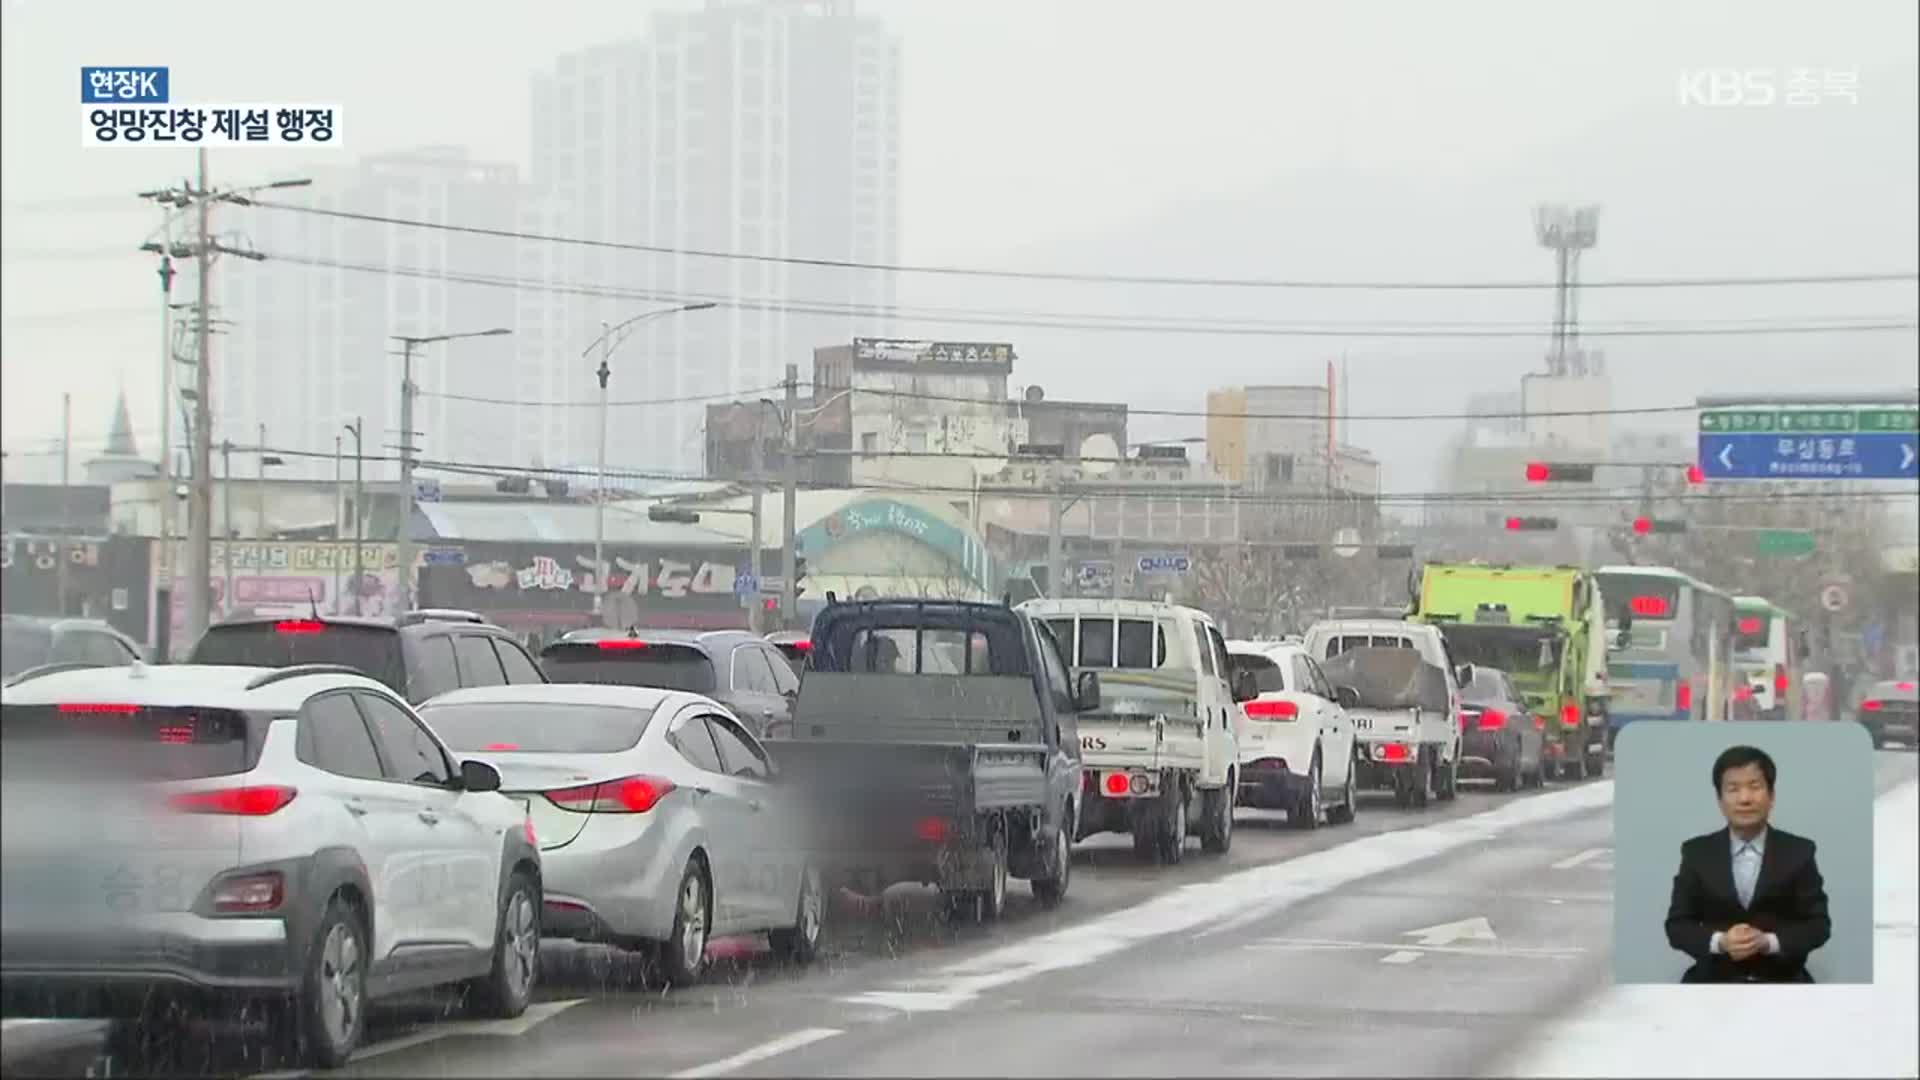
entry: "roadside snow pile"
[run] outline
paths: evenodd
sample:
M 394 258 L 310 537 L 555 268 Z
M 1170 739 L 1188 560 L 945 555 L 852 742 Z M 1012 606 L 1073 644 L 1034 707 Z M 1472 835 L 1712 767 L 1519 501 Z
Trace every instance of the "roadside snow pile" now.
M 1778 1077 L 1914 1077 L 1920 1074 L 1920 824 L 1920 784 L 1909 782 L 1876 800 L 1874 984 L 1800 987 L 1618 986 L 1576 1007 L 1581 1019 L 1551 1024 L 1550 1035 L 1498 1073 L 1508 1077 L 1738 1077 L 1744 1080 Z

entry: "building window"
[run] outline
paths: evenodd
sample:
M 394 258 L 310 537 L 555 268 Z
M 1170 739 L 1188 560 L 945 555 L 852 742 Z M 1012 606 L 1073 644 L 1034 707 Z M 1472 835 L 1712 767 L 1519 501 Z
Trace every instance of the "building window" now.
M 867 432 L 861 434 L 861 452 L 870 454 L 876 453 L 878 448 L 877 443 L 878 438 L 877 433 L 871 432 Z
M 928 452 L 928 434 L 924 431 L 912 431 L 907 433 L 906 441 L 907 449 L 910 453 L 922 454 Z

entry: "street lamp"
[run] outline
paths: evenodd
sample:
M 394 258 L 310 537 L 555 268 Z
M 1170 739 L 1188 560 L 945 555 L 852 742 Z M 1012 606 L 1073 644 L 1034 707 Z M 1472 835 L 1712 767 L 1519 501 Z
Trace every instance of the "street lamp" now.
M 598 459 L 595 498 L 594 576 L 593 612 L 597 619 L 604 616 L 604 601 L 608 577 L 604 552 L 604 537 L 609 410 L 608 387 L 611 372 L 609 361 L 612 350 L 618 343 L 614 336 L 641 322 L 680 313 L 710 309 L 718 306 L 713 302 L 701 301 L 664 309 L 658 309 L 638 314 L 616 324 L 601 322 L 601 334 L 582 351 L 582 360 L 599 349 L 600 361 L 595 373 L 599 389 Z
M 401 392 L 401 511 L 397 534 L 398 589 L 396 614 L 403 614 L 411 609 L 413 597 L 411 535 L 414 456 L 413 405 L 417 392 L 412 379 L 413 350 L 419 346 L 461 339 L 511 335 L 511 328 L 494 328 L 489 330 L 421 336 L 393 335 L 403 346 L 403 378 Z

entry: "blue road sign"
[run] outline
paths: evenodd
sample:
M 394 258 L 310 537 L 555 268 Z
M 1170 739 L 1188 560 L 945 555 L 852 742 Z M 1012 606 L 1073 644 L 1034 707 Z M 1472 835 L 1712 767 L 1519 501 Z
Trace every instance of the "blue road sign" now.
M 756 592 L 758 587 L 758 582 L 751 573 L 744 571 L 739 571 L 736 576 L 733 590 L 736 596 L 743 597 L 749 596 Z
M 1187 574 L 1192 566 L 1188 554 L 1173 552 L 1140 555 L 1136 566 L 1138 571 L 1142 575 L 1167 574 Z
M 1811 434 L 1749 432 L 1698 434 L 1698 461 L 1707 480 L 1816 480 L 1839 479 L 1874 480 L 1919 479 L 1920 436 L 1912 432 L 1870 432 Z

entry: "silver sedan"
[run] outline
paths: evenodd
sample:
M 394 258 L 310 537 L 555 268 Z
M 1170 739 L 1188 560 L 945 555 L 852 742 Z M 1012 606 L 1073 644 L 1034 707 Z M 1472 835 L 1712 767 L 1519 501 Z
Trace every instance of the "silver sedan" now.
M 823 908 L 820 874 L 806 856 L 798 800 L 790 797 L 763 747 L 725 707 L 702 695 L 678 691 L 595 684 L 528 684 L 460 689 L 422 704 L 420 714 L 455 752 L 494 763 L 503 776 L 502 792 L 526 804 L 541 853 L 545 900 L 544 936 L 608 943 L 651 952 L 670 981 L 689 984 L 702 976 L 710 937 L 767 932 L 774 949 L 800 964 L 811 961 L 819 946 Z

